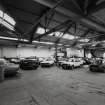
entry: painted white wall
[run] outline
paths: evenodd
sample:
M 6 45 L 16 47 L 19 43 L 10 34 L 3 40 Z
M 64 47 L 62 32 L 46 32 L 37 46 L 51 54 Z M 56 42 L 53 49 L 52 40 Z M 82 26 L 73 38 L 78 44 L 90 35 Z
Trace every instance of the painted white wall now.
M 17 48 L 15 47 L 3 47 L 2 50 L 2 57 L 5 57 L 3 56 L 8 57 L 17 57 Z
M 43 57 L 50 57 L 54 55 L 55 51 L 54 49 L 49 49 L 46 47 L 41 47 L 37 48 L 31 47 L 22 47 L 18 48 L 14 47 L 2 47 L 4 48 L 0 48 L 0 57 L 5 57 L 3 56 L 10 57 L 28 57 L 32 56 Z M 69 57 L 75 55 L 79 55 L 77 56 L 83 57 L 84 52 L 82 51 L 84 50 L 80 50 L 68 48 L 67 51 L 67 56 Z
M 3 56 L 8 57 L 28 57 L 32 56 L 43 57 L 48 57 L 53 56 L 55 51 L 47 48 L 45 47 L 36 48 L 32 47 L 22 47 L 18 48 L 14 47 L 2 47 L 4 48 L 0 48 L 0 57 L 5 57 Z
M 80 57 L 84 57 L 84 51 L 82 49 L 80 50 L 72 48 L 67 48 L 67 56 L 70 57 L 75 55 Z

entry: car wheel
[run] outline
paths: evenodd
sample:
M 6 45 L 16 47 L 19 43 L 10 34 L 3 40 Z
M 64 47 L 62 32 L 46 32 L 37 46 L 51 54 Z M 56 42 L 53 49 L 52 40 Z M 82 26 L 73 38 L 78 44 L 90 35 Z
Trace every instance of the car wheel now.
M 37 66 L 38 67 L 34 67 L 34 71 L 35 70 L 39 67 Z

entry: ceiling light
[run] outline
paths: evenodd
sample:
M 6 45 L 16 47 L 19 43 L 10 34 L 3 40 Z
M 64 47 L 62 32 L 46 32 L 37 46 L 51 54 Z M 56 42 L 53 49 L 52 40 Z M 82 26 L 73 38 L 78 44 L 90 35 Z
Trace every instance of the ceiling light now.
M 89 39 L 81 39 L 78 41 L 83 42 L 89 42 Z
M 0 39 L 12 40 L 16 40 L 15 41 L 19 39 L 17 38 L 5 37 L 0 36 Z
M 45 44 L 53 45 L 55 43 L 49 42 L 45 42 L 33 41 L 33 43 Z
M 49 42 L 41 42 L 39 43 L 46 44 L 53 45 L 55 43 Z
M 0 39 L 11 40 L 16 41 L 20 40 L 19 41 L 27 42 L 29 41 L 25 39 L 21 39 L 19 40 L 18 38 L 5 37 L 1 36 L 0 35 Z

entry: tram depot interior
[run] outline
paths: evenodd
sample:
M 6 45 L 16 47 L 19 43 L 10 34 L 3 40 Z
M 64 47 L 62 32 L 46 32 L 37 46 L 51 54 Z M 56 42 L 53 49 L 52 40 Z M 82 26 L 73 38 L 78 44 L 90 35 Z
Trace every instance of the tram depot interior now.
M 0 0 L 0 105 L 105 105 L 105 0 Z

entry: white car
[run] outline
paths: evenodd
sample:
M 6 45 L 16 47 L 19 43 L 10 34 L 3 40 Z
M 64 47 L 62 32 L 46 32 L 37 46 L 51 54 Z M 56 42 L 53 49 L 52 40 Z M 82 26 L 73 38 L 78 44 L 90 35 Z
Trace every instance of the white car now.
M 11 63 L 7 61 L 4 59 L 0 59 L 0 66 L 3 67 L 4 67 L 4 71 L 5 75 L 10 75 L 8 74 L 12 75 L 10 74 L 16 74 L 19 70 L 19 65 L 17 64 Z
M 65 69 L 72 69 L 76 67 L 81 67 L 81 66 L 83 63 L 83 61 L 75 59 L 71 59 L 62 63 L 62 68 Z
M 54 65 L 54 60 L 46 59 L 48 60 L 45 60 L 40 63 L 41 67 L 50 67 Z

